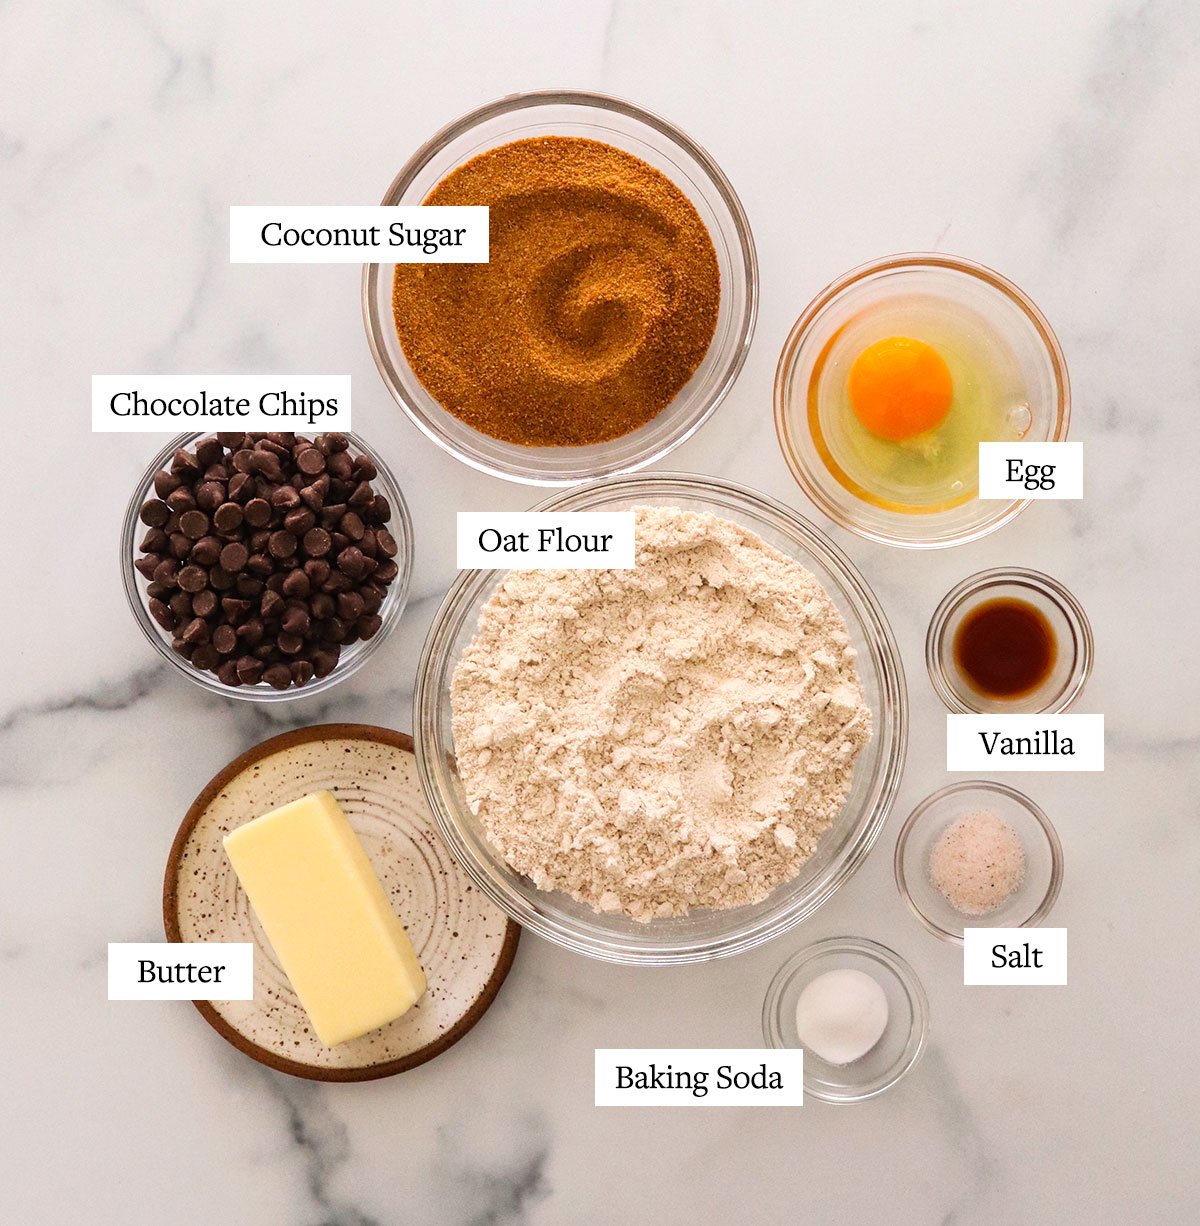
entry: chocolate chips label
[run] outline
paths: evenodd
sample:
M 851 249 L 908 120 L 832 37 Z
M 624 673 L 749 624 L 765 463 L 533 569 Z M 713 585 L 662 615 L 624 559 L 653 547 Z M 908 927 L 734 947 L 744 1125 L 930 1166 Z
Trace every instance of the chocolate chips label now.
M 1052 985 L 1065 986 L 1067 982 L 1067 928 L 972 928 L 964 929 L 964 985 Z
M 1017 714 L 1009 715 L 949 714 L 947 718 L 947 742 L 946 767 L 948 771 L 1102 771 L 1104 767 L 1104 716 L 1100 714 L 1058 715 Z
M 128 375 L 92 375 L 92 432 L 264 431 L 329 430 L 351 430 L 351 379 L 349 375 Z
M 979 447 L 979 498 L 1000 500 L 1029 499 L 1081 499 L 1083 495 L 1083 444 L 1079 442 L 1030 442 L 1024 443 L 980 442 Z
M 457 564 L 459 569 L 630 569 L 635 565 L 634 516 L 632 511 L 614 512 L 459 512 L 457 518 Z
M 799 1049 L 596 1049 L 595 1054 L 595 1106 L 677 1107 L 682 1106 L 800 1106 L 803 1102 L 803 1051 Z
M 489 210 L 487 206 L 393 206 L 341 205 L 333 206 L 230 206 L 230 263 L 298 263 L 487 263 L 489 259 Z
M 108 943 L 108 1000 L 253 1000 L 253 945 L 249 943 L 192 942 L 188 943 Z

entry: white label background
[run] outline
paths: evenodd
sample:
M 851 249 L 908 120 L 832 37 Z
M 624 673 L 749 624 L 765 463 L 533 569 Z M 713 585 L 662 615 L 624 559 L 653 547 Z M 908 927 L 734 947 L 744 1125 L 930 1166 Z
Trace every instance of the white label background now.
M 271 375 L 191 374 L 159 375 L 92 375 L 92 432 L 162 433 L 235 431 L 244 430 L 315 432 L 351 430 L 351 376 L 284 374 Z M 176 415 L 124 417 L 116 415 L 109 406 L 113 396 L 135 392 L 147 400 L 197 399 L 206 391 L 210 396 L 244 398 L 250 402 L 245 415 Z M 282 391 L 297 401 L 302 393 L 307 399 L 336 400 L 337 414 L 319 416 L 310 424 L 307 416 L 274 416 L 259 412 L 258 403 L 261 396 Z
M 964 985 L 1052 985 L 1065 986 L 1067 982 L 1067 928 L 971 928 L 964 929 Z M 1010 950 L 1023 950 L 1026 943 L 1042 951 L 1042 968 L 996 968 L 991 965 L 993 945 L 1003 944 Z
M 994 772 L 1099 771 L 1104 770 L 1104 716 L 1100 714 L 1058 715 L 999 715 L 947 714 L 946 767 L 948 771 Z M 1064 736 L 1071 737 L 1074 753 L 1070 756 L 1055 754 L 1040 755 L 987 753 L 980 732 L 999 733 L 1001 737 L 1033 737 L 1038 731 L 1058 730 L 1060 743 Z
M 459 569 L 631 569 L 635 563 L 634 518 L 633 511 L 609 512 L 537 512 L 459 512 L 457 516 L 457 565 Z M 560 528 L 564 536 L 612 536 L 610 547 L 601 553 L 550 549 L 538 551 L 539 532 Z M 480 543 L 480 534 L 486 531 L 515 537 L 524 532 L 528 537 L 528 549 L 486 551 Z
M 798 1049 L 596 1049 L 595 1054 L 595 1105 L 639 1107 L 685 1106 L 712 1107 L 735 1106 L 801 1106 L 803 1102 L 803 1051 Z M 690 1089 L 617 1089 L 617 1065 L 631 1066 L 635 1072 L 648 1070 L 652 1063 L 662 1072 L 669 1064 L 674 1071 L 707 1072 L 707 1093 L 699 1097 Z M 784 1088 L 779 1090 L 717 1088 L 717 1072 L 720 1066 L 729 1064 L 734 1071 L 754 1072 L 764 1062 L 769 1075 L 773 1070 L 780 1073 Z
M 361 205 L 289 206 L 230 206 L 230 262 L 259 264 L 416 263 L 487 263 L 489 259 L 489 211 L 487 206 L 395 206 Z M 379 228 L 380 242 L 347 246 L 272 246 L 263 241 L 263 227 L 277 222 L 285 229 L 306 230 Z M 407 229 L 466 229 L 461 245 L 442 248 L 432 255 L 411 244 L 389 245 L 389 225 L 401 221 Z
M 172 943 L 108 943 L 108 1000 L 253 1000 L 253 945 L 249 943 L 188 942 Z M 157 965 L 194 964 L 198 967 L 223 967 L 222 983 L 139 983 L 139 960 L 151 960 Z
M 1046 500 L 1081 499 L 1083 495 L 1083 444 L 1079 442 L 1041 442 L 1019 443 L 981 442 L 979 446 L 979 499 L 1020 500 Z M 1054 489 L 1027 489 L 1022 481 L 1008 481 L 1008 460 L 1020 460 L 1023 466 L 1053 465 Z

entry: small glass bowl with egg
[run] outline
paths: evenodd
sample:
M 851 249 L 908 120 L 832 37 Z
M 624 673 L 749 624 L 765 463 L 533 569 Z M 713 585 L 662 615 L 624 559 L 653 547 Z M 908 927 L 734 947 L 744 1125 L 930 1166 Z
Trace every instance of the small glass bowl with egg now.
M 943 547 L 976 539 L 1009 522 L 1029 501 L 978 499 L 978 443 L 1060 441 L 1067 437 L 1070 413 L 1069 379 L 1061 348 L 1047 320 L 1026 294 L 998 273 L 965 260 L 937 254 L 905 254 L 878 260 L 847 273 L 818 294 L 795 324 L 779 359 L 774 390 L 776 428 L 781 448 L 794 477 L 817 506 L 840 525 L 870 539 L 911 548 Z
M 921 924 L 940 939 L 961 944 L 965 927 L 1034 927 L 1046 920 L 1058 897 L 1063 880 L 1064 862 L 1062 844 L 1046 813 L 1026 795 L 1004 784 L 982 780 L 968 780 L 944 787 L 923 800 L 913 811 L 899 832 L 894 857 L 894 872 L 900 894 Z M 959 821 L 977 813 L 997 818 L 1019 842 L 1022 853 L 1020 870 L 1001 880 L 1006 870 L 999 855 L 991 855 L 985 842 L 977 850 L 995 880 L 991 898 L 981 891 L 980 866 L 972 864 L 970 856 L 945 847 L 946 836 Z M 945 852 L 949 878 L 939 885 L 933 864 L 940 845 Z M 955 907 L 951 896 L 962 896 L 965 908 Z M 984 905 L 973 905 L 978 898 Z
M 836 1104 L 863 1102 L 889 1090 L 916 1065 L 929 1039 L 928 1000 L 919 979 L 905 960 L 885 946 L 865 938 L 835 937 L 811 945 L 789 958 L 773 978 L 764 1001 L 762 1022 L 765 1042 L 771 1048 L 804 1048 L 803 1080 L 805 1096 Z

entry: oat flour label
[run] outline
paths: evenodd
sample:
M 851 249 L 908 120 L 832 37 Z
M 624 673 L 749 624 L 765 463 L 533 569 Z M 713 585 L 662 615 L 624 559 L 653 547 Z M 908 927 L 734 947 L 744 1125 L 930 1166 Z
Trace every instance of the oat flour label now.
M 572 512 L 552 513 L 530 512 L 459 512 L 457 518 L 457 565 L 459 569 L 632 569 L 635 563 L 634 512 Z

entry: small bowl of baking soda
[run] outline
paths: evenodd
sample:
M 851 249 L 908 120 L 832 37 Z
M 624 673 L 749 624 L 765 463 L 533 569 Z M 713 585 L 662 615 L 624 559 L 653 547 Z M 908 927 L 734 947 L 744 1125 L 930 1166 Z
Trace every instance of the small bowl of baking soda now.
M 771 1048 L 801 1048 L 804 1052 L 804 1095 L 838 1105 L 866 1101 L 893 1087 L 915 1066 L 926 1046 L 929 1028 L 928 1000 L 917 976 L 905 960 L 889 948 L 865 938 L 835 937 L 814 944 L 793 955 L 778 971 L 768 989 L 763 1008 L 763 1038 Z

